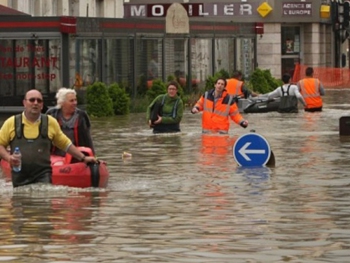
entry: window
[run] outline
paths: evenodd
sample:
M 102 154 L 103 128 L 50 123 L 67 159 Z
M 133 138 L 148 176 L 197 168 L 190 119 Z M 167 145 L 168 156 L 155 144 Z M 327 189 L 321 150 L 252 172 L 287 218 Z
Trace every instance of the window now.
M 296 26 L 285 26 L 287 27 L 282 27 L 281 32 L 281 51 L 282 55 L 281 68 L 281 74 L 288 73 L 289 73 L 292 77 L 294 73 L 295 63 L 299 63 L 300 57 L 301 48 L 300 31 L 300 27 Z
M 300 27 L 282 27 L 282 35 L 281 33 L 282 39 L 282 46 L 281 44 L 282 50 L 282 55 L 288 55 L 299 54 L 300 50 Z
M 70 51 L 70 78 L 71 76 L 70 82 L 71 86 L 78 88 L 85 87 L 89 85 L 94 83 L 95 81 L 99 81 L 100 72 L 98 70 L 97 64 L 99 59 L 98 55 L 98 51 L 99 45 L 98 40 L 94 39 L 77 39 L 74 43 L 74 41 L 71 42 Z
M 255 56 L 254 47 L 255 47 L 254 43 L 254 39 L 248 38 L 237 38 L 237 50 L 236 48 L 237 56 L 237 70 L 238 70 L 242 71 L 243 75 L 244 78 L 248 78 L 250 76 L 254 69 L 254 60 Z
M 233 38 L 216 38 L 215 41 L 215 55 L 214 53 L 215 58 L 214 73 L 219 71 L 223 69 L 226 69 L 230 76 L 234 70 L 235 60 L 235 39 Z
M 0 40 L 1 58 L 3 62 L 0 77 L 0 84 L 1 88 L 0 93 L 1 96 L 18 96 L 23 97 L 26 91 L 34 87 L 39 90 L 45 95 L 56 91 L 62 85 L 60 79 L 60 41 L 56 39 L 23 39 L 19 40 Z

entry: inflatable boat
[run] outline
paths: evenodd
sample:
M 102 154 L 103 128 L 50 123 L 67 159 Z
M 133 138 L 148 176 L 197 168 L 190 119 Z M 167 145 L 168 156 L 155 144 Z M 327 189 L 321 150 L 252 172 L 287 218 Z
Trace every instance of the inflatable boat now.
M 52 177 L 52 183 L 55 185 L 61 185 L 65 186 L 82 188 L 97 187 L 103 188 L 107 187 L 108 183 L 109 175 L 106 162 L 100 161 L 97 163 L 86 164 L 82 162 L 74 162 L 74 158 L 69 154 L 64 157 L 55 155 L 51 155 Z M 0 163 L 1 168 L 4 175 L 9 179 L 11 179 L 11 168 L 8 162 L 2 159 Z M 86 147 L 76 147 L 87 156 L 93 156 L 91 149 Z
M 240 112 L 249 113 L 264 113 L 273 111 L 277 111 L 279 106 L 280 98 L 270 99 L 270 101 L 267 97 L 267 93 L 266 95 L 261 95 L 256 97 L 252 97 L 247 99 L 238 99 L 238 104 L 239 110 Z

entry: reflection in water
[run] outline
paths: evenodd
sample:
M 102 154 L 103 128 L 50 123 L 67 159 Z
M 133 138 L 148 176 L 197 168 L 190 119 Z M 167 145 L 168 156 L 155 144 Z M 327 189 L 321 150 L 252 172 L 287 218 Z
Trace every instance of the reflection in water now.
M 92 232 L 88 230 L 93 226 L 94 222 L 90 219 L 93 215 L 94 211 L 98 210 L 102 198 L 107 193 L 91 191 L 93 192 L 82 192 L 67 198 L 58 198 L 56 197 L 51 200 L 52 217 L 50 219 L 54 229 L 51 232 L 51 238 L 56 242 L 65 243 L 68 241 L 71 243 L 82 243 L 93 240 L 95 236 L 95 231 Z M 90 210 L 85 208 L 90 207 Z
M 327 91 L 323 112 L 317 113 L 280 114 L 275 112 L 263 114 L 246 114 L 250 127 L 267 139 L 276 158 L 276 167 L 245 168 L 237 166 L 232 155 L 232 147 L 239 136 L 250 131 L 238 128 L 232 129 L 228 135 L 202 135 L 200 119 L 186 111 L 183 121 L 181 133 L 153 135 L 145 122 L 144 114 L 133 114 L 103 119 L 92 119 L 92 134 L 95 142 L 98 158 L 107 161 L 111 176 L 108 189 L 81 189 L 39 185 L 22 187 L 14 190 L 10 183 L 0 177 L 1 213 L 0 261 L 11 262 L 207 262 L 347 262 L 350 255 L 348 248 L 350 242 L 349 229 L 349 162 L 350 140 L 338 136 L 339 117 L 348 115 L 350 91 L 342 91 Z M 131 158 L 121 158 L 124 150 L 132 154 Z
M 236 139 L 231 138 L 229 135 L 217 135 L 207 134 L 203 134 L 201 135 L 202 141 L 202 152 L 203 154 L 218 155 L 224 155 L 231 154 L 232 152 L 232 148 Z
M 245 177 L 251 184 L 257 186 L 258 188 L 260 184 L 270 179 L 271 172 L 270 168 L 266 167 L 255 167 L 251 168 L 245 167 L 237 167 L 236 172 L 236 173 Z
M 94 211 L 99 209 L 101 198 L 106 195 L 106 191 L 87 191 L 85 192 L 81 189 L 71 189 L 61 186 L 50 186 L 37 184 L 13 189 L 12 193 L 8 192 L 8 196 L 2 201 L 6 201 L 1 205 L 1 229 L 4 229 L 0 243 L 1 261 L 7 259 L 16 259 L 16 262 L 20 262 L 19 258 L 27 258 L 30 254 L 49 259 L 55 259 L 55 256 L 51 257 L 47 251 L 50 246 L 52 250 L 56 250 L 60 253 L 70 251 L 67 248 L 63 250 L 63 245 L 70 244 L 81 244 L 91 241 L 96 238 L 96 231 L 89 228 L 96 223 L 92 219 Z
M 311 168 L 322 162 L 322 157 L 317 153 L 322 149 L 318 148 L 317 150 L 318 145 L 316 142 L 321 139 L 321 135 L 316 133 L 318 128 L 322 123 L 320 123 L 321 119 L 321 112 L 310 113 L 308 112 L 304 114 L 302 123 L 301 130 L 309 134 L 304 138 L 304 143 L 302 143 L 300 151 L 301 156 L 305 157 L 303 163 L 299 163 L 306 168 Z

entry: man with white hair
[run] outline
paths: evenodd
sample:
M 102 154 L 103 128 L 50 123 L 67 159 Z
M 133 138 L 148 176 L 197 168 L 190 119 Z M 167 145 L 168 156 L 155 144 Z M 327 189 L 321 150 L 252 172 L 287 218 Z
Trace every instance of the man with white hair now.
M 76 91 L 73 89 L 64 88 L 60 88 L 56 95 L 57 102 L 57 106 L 48 110 L 45 114 L 51 115 L 56 118 L 63 132 L 71 139 L 72 143 L 76 146 L 80 146 L 89 147 L 94 152 L 93 144 L 90 132 L 90 128 L 91 126 L 89 118 L 87 114 L 84 110 L 77 108 L 77 100 Z M 64 152 L 56 148 L 53 149 L 54 154 L 64 156 L 65 154 Z

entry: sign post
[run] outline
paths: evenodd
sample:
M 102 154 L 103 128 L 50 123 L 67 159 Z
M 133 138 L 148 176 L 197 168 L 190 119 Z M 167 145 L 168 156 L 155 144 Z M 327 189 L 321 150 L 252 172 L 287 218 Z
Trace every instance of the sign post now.
M 262 136 L 253 132 L 240 136 L 236 141 L 233 147 L 233 155 L 238 165 L 248 167 L 261 166 L 265 166 L 268 162 L 270 158 L 271 152 L 270 146 L 266 139 Z

